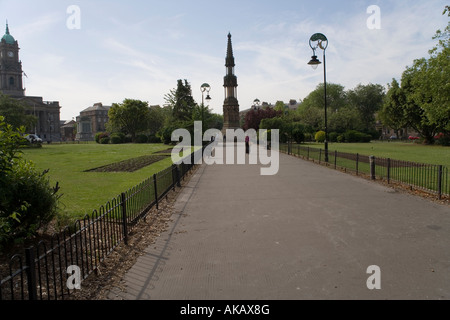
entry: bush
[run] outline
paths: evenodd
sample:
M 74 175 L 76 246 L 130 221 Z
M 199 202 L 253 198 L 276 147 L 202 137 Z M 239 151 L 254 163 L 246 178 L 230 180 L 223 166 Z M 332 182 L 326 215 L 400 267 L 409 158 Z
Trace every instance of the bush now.
M 444 146 L 450 146 L 450 134 L 439 133 L 436 137 L 435 135 L 436 144 Z
M 344 136 L 343 135 L 339 135 L 337 138 L 337 142 L 339 143 L 343 143 L 345 140 Z
M 161 143 L 161 138 L 156 136 L 157 135 L 149 135 L 148 138 L 148 143 Z
M 148 137 L 146 135 L 140 134 L 142 135 L 137 135 L 136 137 L 136 141 L 134 142 L 139 143 L 147 143 L 148 141 Z
M 19 238 L 28 238 L 34 235 L 39 228 L 44 227 L 56 216 L 57 212 L 59 195 L 57 197 L 58 185 L 52 188 L 46 175 L 47 171 L 40 173 L 37 172 L 33 163 L 20 159 L 15 164 L 8 177 L 9 182 L 7 190 L 2 190 L 2 205 L 0 210 L 3 221 L 3 230 L 0 231 L 0 241 L 3 243 Z
M 33 235 L 39 228 L 47 225 L 53 218 L 56 215 L 59 196 L 56 195 L 58 189 L 58 183 L 55 188 L 50 187 L 49 179 L 45 177 L 47 172 L 39 173 L 37 172 L 33 163 L 22 159 L 19 154 L 19 149 L 21 144 L 23 129 L 15 130 L 4 122 L 4 118 L 0 116 L 0 244 L 4 245 L 10 241 Z
M 109 143 L 110 142 L 112 144 L 122 144 L 124 140 L 124 136 L 125 135 L 116 133 L 111 135 Z
M 326 133 L 323 131 L 318 131 L 315 135 L 315 141 L 321 143 L 325 141 L 326 137 Z
M 100 132 L 95 135 L 95 140 L 97 143 L 101 143 L 101 139 L 108 137 L 109 137 L 109 133 L 105 132 Z
M 329 141 L 332 142 L 338 142 L 338 133 L 336 132 L 331 132 L 329 135 Z
M 109 144 L 110 140 L 110 139 L 109 137 L 105 137 L 100 139 L 100 144 Z
M 371 141 L 372 140 L 372 136 L 370 134 L 366 134 L 355 130 L 349 130 L 344 133 L 344 137 L 345 141 L 350 143 L 361 142 L 367 143 Z

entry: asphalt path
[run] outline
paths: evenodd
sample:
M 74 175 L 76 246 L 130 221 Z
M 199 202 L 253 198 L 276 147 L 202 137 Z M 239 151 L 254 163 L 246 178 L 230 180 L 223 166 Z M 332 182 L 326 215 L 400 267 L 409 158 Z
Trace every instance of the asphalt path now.
M 380 184 L 347 174 L 294 157 L 274 152 L 273 157 L 279 156 L 279 172 L 275 175 L 262 176 L 260 168 L 264 165 L 230 164 L 201 165 L 177 199 L 169 228 L 138 260 L 125 276 L 126 292 L 111 292 L 111 299 L 150 300 L 316 300 L 446 299 L 450 299 L 450 207 L 386 187 Z

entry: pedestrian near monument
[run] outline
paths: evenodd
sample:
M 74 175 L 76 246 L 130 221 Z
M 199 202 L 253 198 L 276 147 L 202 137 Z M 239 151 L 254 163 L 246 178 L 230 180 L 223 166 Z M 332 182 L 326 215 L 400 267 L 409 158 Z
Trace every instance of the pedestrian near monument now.
M 246 153 L 248 154 L 250 150 L 248 149 L 250 148 L 249 143 L 250 139 L 249 136 L 247 136 L 245 137 L 245 141 Z

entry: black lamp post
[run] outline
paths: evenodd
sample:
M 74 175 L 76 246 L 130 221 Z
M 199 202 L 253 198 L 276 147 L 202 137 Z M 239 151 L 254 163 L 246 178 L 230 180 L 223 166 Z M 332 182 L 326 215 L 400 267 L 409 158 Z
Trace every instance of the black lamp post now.
M 317 33 L 310 37 L 309 44 L 313 51 L 313 56 L 308 64 L 311 65 L 314 70 L 317 69 L 318 65 L 322 63 L 317 58 L 315 50 L 319 48 L 323 50 L 324 74 L 324 78 L 325 112 L 325 162 L 329 162 L 328 151 L 328 136 L 327 103 L 327 95 L 326 72 L 326 57 L 325 52 L 328 46 L 328 40 L 324 34 Z
M 206 100 L 209 105 L 209 101 L 210 103 L 211 98 L 209 94 L 211 88 L 209 84 L 207 83 L 203 83 L 200 88 L 202 93 L 202 110 L 201 108 L 202 114 L 202 124 L 203 126 L 204 116 L 204 103 L 205 97 L 204 99 L 204 94 L 206 91 L 207 95 Z

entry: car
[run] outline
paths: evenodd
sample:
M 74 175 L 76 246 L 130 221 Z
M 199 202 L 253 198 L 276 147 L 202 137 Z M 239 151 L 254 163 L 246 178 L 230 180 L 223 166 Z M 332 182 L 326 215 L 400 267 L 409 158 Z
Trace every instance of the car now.
M 38 135 L 34 134 L 29 134 L 25 136 L 25 139 L 29 141 L 31 143 L 42 143 L 43 141 Z

